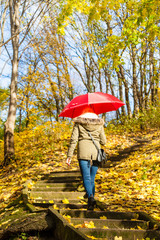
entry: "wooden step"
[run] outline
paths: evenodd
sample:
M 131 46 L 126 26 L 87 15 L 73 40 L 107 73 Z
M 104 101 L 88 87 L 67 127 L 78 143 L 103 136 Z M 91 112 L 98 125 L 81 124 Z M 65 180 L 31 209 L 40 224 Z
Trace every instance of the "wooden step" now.
M 82 226 L 85 222 L 89 222 L 91 221 L 93 222 L 95 227 L 98 228 L 104 228 L 102 227 L 117 229 L 138 229 L 140 228 L 144 230 L 147 230 L 149 226 L 149 223 L 147 221 L 137 220 L 124 220 L 110 219 L 106 219 L 86 218 L 71 218 L 71 223 L 73 223 L 75 225 L 82 224 Z
M 53 187 L 49 186 L 45 187 L 47 186 L 43 187 L 45 186 L 40 187 L 36 186 L 35 188 L 33 185 L 32 190 L 32 191 L 37 192 L 35 191 L 40 192 L 48 192 L 46 191 L 55 192 L 63 192 L 61 191 L 66 192 L 71 192 L 76 191 L 77 188 L 75 187 Z
M 42 206 L 47 204 L 50 205 L 62 203 L 62 200 L 65 200 L 61 198 L 59 199 L 53 199 L 55 200 L 51 199 L 52 200 L 46 199 L 28 199 L 29 202 L 36 205 L 37 207 L 38 205 L 42 207 Z M 68 200 L 70 204 L 77 204 L 77 205 L 81 204 L 81 200 L 77 199 L 66 199 Z
M 79 218 L 93 218 L 100 219 L 100 217 L 106 217 L 108 219 L 121 219 L 125 220 L 138 219 L 138 215 L 136 213 L 132 212 L 118 212 L 102 211 L 88 211 L 82 210 L 82 211 L 72 209 L 74 210 L 60 210 L 60 212 L 62 215 L 65 214 L 72 216 L 70 217 Z
M 45 182 L 43 183 L 49 183 L 47 182 L 54 183 L 65 183 L 63 182 L 68 183 L 72 183 L 72 182 L 76 183 L 80 183 L 80 180 L 82 183 L 82 178 L 80 177 L 74 177 L 70 176 L 72 177 L 62 177 L 64 178 L 60 177 L 52 177 L 44 178 L 43 180 L 43 178 L 41 179 Z
M 66 204 L 62 203 L 62 200 L 56 201 L 57 200 L 51 201 L 48 200 L 44 201 L 33 201 L 35 206 L 46 207 L 44 208 L 55 205 L 60 209 L 87 209 L 87 204 L 83 204 L 76 202 L 74 202 L 70 201 L 73 203 Z
M 89 236 L 100 240 L 101 239 L 106 240 L 104 239 L 111 240 L 144 240 L 142 239 L 149 240 L 160 240 L 160 232 L 152 229 L 148 229 L 146 228 L 149 226 L 148 222 L 136 220 L 131 221 L 131 220 L 127 220 L 107 219 L 106 220 L 90 218 L 72 218 L 71 216 L 72 210 L 68 210 L 66 211 L 60 210 L 60 215 L 64 217 L 66 216 L 70 222 L 74 227 L 75 222 L 76 224 L 81 223 L 84 221 L 88 221 L 88 224 L 91 220 L 92 221 L 96 224 L 100 224 L 100 228 L 95 225 L 95 228 L 91 228 L 81 227 L 76 228 L 79 232 L 83 233 L 85 236 L 89 237 Z M 109 224 L 111 224 L 109 229 L 105 229 L 108 227 L 105 225 L 101 226 L 101 223 L 103 223 L 106 222 Z M 132 224 L 133 228 L 137 227 L 139 229 L 129 229 L 128 225 L 129 223 Z M 55 210 L 51 207 L 50 206 L 49 210 L 53 215 Z M 115 229 L 115 224 L 119 223 L 119 227 L 118 224 L 116 228 Z M 94 214 L 94 211 L 87 211 L 89 212 Z M 127 221 L 130 222 L 126 225 Z M 142 227 L 146 229 L 141 229 Z M 123 226 L 120 224 L 124 224 Z M 124 228 L 127 227 L 126 229 Z
M 123 240 L 144 240 L 142 239 L 151 240 L 160 240 L 160 234 L 159 234 L 154 230 L 140 230 L 122 229 L 112 229 L 94 228 L 82 228 L 77 230 L 81 231 L 83 233 L 88 236 L 89 235 L 99 239 L 100 238 L 104 239 L 105 238 L 109 239 L 110 240 L 120 239 Z
M 49 191 L 47 192 L 31 191 L 29 196 L 31 200 L 32 199 L 46 199 L 50 200 L 63 199 L 78 199 L 82 198 L 85 194 L 85 192 L 55 192 Z
M 55 177 L 53 176 L 58 177 L 65 177 L 63 176 L 75 177 L 80 176 L 81 178 L 81 172 L 79 171 L 58 171 L 60 172 L 55 171 L 54 172 L 50 172 L 50 173 L 44 175 L 44 176 L 48 176 L 51 177 L 49 176 Z
M 74 182 L 78 180 L 82 180 L 82 177 L 80 171 L 75 171 L 71 172 L 67 171 L 65 172 L 54 172 L 47 174 L 46 174 L 41 177 L 41 180 L 47 181 L 58 182 Z
M 64 188 L 71 187 L 75 187 L 75 188 L 79 186 L 81 184 L 80 182 L 76 183 L 78 182 L 74 183 L 76 182 L 69 182 L 65 183 L 67 182 L 62 182 L 56 183 L 48 181 L 49 182 L 45 181 L 40 180 L 42 181 L 38 181 L 33 185 L 33 189 L 35 187 L 44 187 L 48 188 L 53 187 L 60 187 Z
M 92 211 L 87 211 L 87 199 L 85 199 L 86 195 L 82 186 L 82 179 L 79 171 L 68 171 L 62 172 L 53 172 L 42 176 L 42 179 L 33 184 L 30 189 L 26 183 L 23 193 L 25 198 L 31 206 L 35 206 L 35 211 L 41 211 L 48 208 L 48 214 L 53 218 L 54 224 L 54 238 L 61 240 L 90 240 L 89 236 L 101 240 L 151 240 L 160 240 L 160 225 L 145 213 L 137 212 L 126 212 L 104 211 L 108 207 L 103 203 L 97 201 L 98 210 Z M 68 203 L 63 202 L 64 199 L 68 199 Z M 158 230 L 154 230 L 155 226 L 157 226 Z M 87 226 L 91 227 L 93 228 L 87 228 Z M 56 206 L 57 210 L 54 209 Z M 32 211 L 34 211 L 33 207 Z

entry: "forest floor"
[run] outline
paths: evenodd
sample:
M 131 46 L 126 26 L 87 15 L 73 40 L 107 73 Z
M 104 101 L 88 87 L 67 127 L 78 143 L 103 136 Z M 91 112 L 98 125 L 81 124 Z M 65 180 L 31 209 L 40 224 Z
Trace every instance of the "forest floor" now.
M 108 167 L 98 170 L 96 177 L 96 191 L 95 198 L 107 204 L 109 211 L 141 211 L 145 212 L 160 222 L 160 130 L 150 129 L 151 130 L 134 133 L 106 133 L 107 141 L 105 147 L 108 157 Z M 17 214 L 22 214 L 22 212 L 27 211 L 24 207 L 21 197 L 21 192 L 23 188 L 23 184 L 29 179 L 39 179 L 41 175 L 49 172 L 56 171 L 75 170 L 79 169 L 78 163 L 76 159 L 76 151 L 72 161 L 71 166 L 67 166 L 66 161 L 66 155 L 71 131 L 71 129 L 67 135 L 62 134 L 58 139 L 51 136 L 48 138 L 42 134 L 35 142 L 35 134 L 29 140 L 26 132 L 25 135 L 21 136 L 17 134 L 16 140 L 21 140 L 21 144 L 16 146 L 17 150 L 17 160 L 8 166 L 0 169 L 0 229 L 8 225 L 12 218 L 15 218 Z

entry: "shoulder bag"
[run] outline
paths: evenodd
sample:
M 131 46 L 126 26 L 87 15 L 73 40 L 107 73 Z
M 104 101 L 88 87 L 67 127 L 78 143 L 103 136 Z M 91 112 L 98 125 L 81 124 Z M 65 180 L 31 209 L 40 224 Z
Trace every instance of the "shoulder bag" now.
M 102 149 L 98 148 L 98 147 L 90 132 L 88 131 L 87 131 L 92 140 L 94 144 L 97 149 L 98 153 L 97 155 L 97 159 L 96 159 L 98 163 L 98 166 L 103 168 L 105 164 L 107 161 L 107 157 L 105 152 L 104 149 Z

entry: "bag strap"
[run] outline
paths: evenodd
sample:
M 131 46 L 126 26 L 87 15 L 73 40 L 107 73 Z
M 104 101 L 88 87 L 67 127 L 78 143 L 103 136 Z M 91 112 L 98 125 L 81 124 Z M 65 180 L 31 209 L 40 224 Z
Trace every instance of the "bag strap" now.
M 96 143 L 91 134 L 88 130 L 86 130 L 91 138 L 93 142 L 97 149 L 98 151 L 99 149 Z
M 99 149 L 94 139 L 89 131 L 87 130 L 81 125 L 88 133 L 92 140 L 97 150 L 98 152 L 99 150 Z

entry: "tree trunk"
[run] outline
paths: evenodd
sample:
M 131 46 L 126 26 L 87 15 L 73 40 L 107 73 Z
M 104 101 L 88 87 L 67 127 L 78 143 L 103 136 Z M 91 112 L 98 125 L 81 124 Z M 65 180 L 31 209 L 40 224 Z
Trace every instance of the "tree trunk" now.
M 112 82 L 111 81 L 111 75 L 110 74 L 106 75 L 108 76 L 109 85 L 111 90 L 111 94 L 114 96 L 115 96 Z M 119 111 L 118 109 L 116 112 L 116 117 L 117 121 L 119 118 L 119 114 L 120 116 Z
M 160 101 L 160 86 L 159 88 L 160 84 L 160 58 L 159 60 L 158 64 L 159 63 L 157 75 L 156 90 L 156 105 L 159 105 Z M 159 50 L 159 57 L 160 55 L 160 48 Z
M 146 74 L 147 58 L 147 48 L 145 51 L 143 64 L 142 67 L 142 77 L 143 81 L 142 96 L 143 94 L 142 99 L 142 110 L 147 108 L 147 104 L 148 100 L 147 101 L 148 97 L 147 92 L 147 87 Z
M 104 74 L 106 86 L 106 93 L 108 93 L 109 89 L 109 77 L 110 79 L 109 74 L 107 70 L 108 66 L 103 69 L 104 70 Z
M 119 93 L 120 99 L 123 103 L 124 101 L 123 96 L 123 92 L 122 79 L 120 72 L 117 71 L 117 73 L 119 84 Z M 125 107 L 123 106 L 121 107 L 122 111 L 122 115 L 125 116 L 126 115 L 125 111 Z
M 136 57 L 135 46 L 131 46 L 132 50 L 131 59 L 132 59 L 133 79 L 133 90 L 134 106 L 134 114 L 137 115 L 139 109 L 138 104 L 138 86 L 136 72 Z
M 9 110 L 7 120 L 5 124 L 4 133 L 4 165 L 8 165 L 10 163 L 11 159 L 14 159 L 14 129 L 16 117 L 17 96 L 17 82 L 18 64 L 18 60 L 16 56 L 13 57 L 12 73 L 10 91 L 10 97 Z
M 83 60 L 84 67 L 86 76 L 87 84 L 86 83 L 87 91 L 91 93 L 92 91 L 92 87 L 91 76 L 91 72 L 89 66 L 89 62 L 88 58 L 87 53 L 84 53 Z
M 10 0 L 9 2 L 10 12 L 11 33 L 12 38 L 13 36 L 12 43 L 13 50 L 12 71 L 11 79 L 10 92 L 10 98 L 8 115 L 7 120 L 5 124 L 4 131 L 4 165 L 8 165 L 14 157 L 15 153 L 14 146 L 14 129 L 16 117 L 17 97 L 17 87 L 18 67 L 18 59 L 19 39 L 19 33 L 18 35 L 19 29 L 19 7 L 20 1 L 14 1 Z
M 131 107 L 130 106 L 129 93 L 129 89 L 128 84 L 125 78 L 124 71 L 122 65 L 119 65 L 120 72 L 122 80 L 124 84 L 125 90 L 125 98 L 127 110 L 129 118 L 133 117 L 132 116 Z
M 150 64 L 149 69 L 150 80 L 151 92 L 151 103 L 154 104 L 155 100 L 155 95 L 154 97 L 155 93 L 155 85 L 154 76 L 153 72 L 154 74 L 154 70 L 153 55 L 153 47 L 152 43 L 150 47 L 149 60 Z
M 26 100 L 26 128 L 28 128 L 30 120 L 29 107 L 29 93 L 27 89 Z M 28 87 L 28 86 L 27 85 L 27 87 Z
M 142 112 L 143 108 L 143 85 L 144 81 L 143 74 L 143 68 L 142 61 L 139 62 L 140 67 L 139 65 L 140 71 L 140 96 L 139 103 L 139 107 Z
M 21 132 L 22 128 L 22 108 L 20 106 L 19 111 L 19 122 L 18 131 Z
M 102 76 L 101 71 L 102 70 L 98 69 L 98 80 L 100 91 L 101 93 L 103 91 L 102 84 Z
M 147 109 L 148 104 L 148 100 L 147 85 L 146 70 L 146 64 L 147 66 L 146 61 L 145 59 L 144 69 L 143 67 L 144 81 L 144 103 L 143 104 L 145 109 Z

